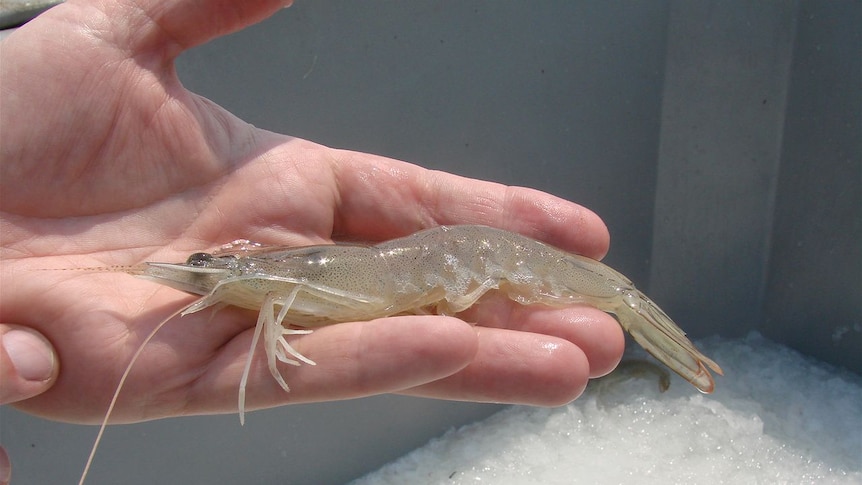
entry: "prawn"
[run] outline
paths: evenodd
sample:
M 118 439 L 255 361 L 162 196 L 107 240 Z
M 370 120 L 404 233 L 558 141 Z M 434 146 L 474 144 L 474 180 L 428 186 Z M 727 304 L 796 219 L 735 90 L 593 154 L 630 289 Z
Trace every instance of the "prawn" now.
M 300 247 L 265 247 L 242 239 L 211 253 L 194 253 L 183 263 L 149 262 L 124 271 L 202 297 L 177 313 L 184 315 L 228 305 L 260 311 L 239 388 L 238 403 L 241 424 L 244 420 L 246 384 L 256 343 L 262 335 L 270 373 L 286 392 L 290 389 L 277 366 L 277 361 L 292 365 L 316 364 L 291 347 L 285 336 L 310 333 L 314 328 L 343 322 L 367 320 L 403 314 L 431 314 L 454 315 L 470 307 L 489 291 L 499 291 L 520 304 L 543 304 L 554 308 L 586 303 L 612 315 L 645 350 L 704 393 L 714 391 L 714 380 L 708 369 L 723 375 L 720 366 L 697 350 L 682 330 L 625 276 L 596 260 L 573 254 L 516 233 L 479 225 L 439 226 L 375 245 L 337 244 Z M 102 425 L 103 430 L 129 369 L 137 357 L 136 353 L 122 377 Z M 85 475 L 95 452 L 95 446 L 85 469 Z

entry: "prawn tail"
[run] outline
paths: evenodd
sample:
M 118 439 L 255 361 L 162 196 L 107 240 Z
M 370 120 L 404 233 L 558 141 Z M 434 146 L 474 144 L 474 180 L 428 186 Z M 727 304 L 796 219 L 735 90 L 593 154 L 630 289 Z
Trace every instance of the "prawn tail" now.
M 704 393 L 708 394 L 714 391 L 714 381 L 709 369 L 723 376 L 723 372 L 719 365 L 700 352 L 666 313 L 640 291 L 633 289 L 623 291 L 623 303 L 612 312 L 625 330 L 649 353 Z

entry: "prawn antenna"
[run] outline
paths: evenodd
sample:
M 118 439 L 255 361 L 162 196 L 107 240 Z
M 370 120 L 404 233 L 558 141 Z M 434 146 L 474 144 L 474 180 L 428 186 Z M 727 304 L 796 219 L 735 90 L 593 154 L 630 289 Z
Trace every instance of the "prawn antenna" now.
M 59 271 L 87 273 L 124 273 L 137 276 L 138 275 L 143 275 L 147 267 L 147 264 L 139 264 L 135 265 L 120 265 L 102 266 L 84 267 L 62 268 L 35 268 L 34 271 L 50 271 L 54 272 Z
M 129 374 L 133 366 L 143 351 L 145 347 L 162 327 L 169 321 L 196 303 L 195 301 L 192 304 L 184 306 L 160 322 L 147 336 L 135 352 L 121 377 L 102 421 L 94 443 L 92 447 L 80 479 L 78 484 L 83 485 L 94 458 L 97 449 L 103 436 L 105 430 L 120 393 Z

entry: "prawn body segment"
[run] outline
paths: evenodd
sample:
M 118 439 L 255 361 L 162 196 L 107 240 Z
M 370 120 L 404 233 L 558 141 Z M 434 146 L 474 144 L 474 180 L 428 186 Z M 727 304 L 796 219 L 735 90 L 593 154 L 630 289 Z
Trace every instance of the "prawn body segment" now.
M 289 389 L 276 366 L 276 360 L 297 365 L 301 361 L 314 364 L 290 347 L 283 335 L 308 332 L 288 327 L 312 328 L 341 322 L 367 320 L 401 314 L 453 314 L 469 308 L 488 291 L 500 291 L 521 304 L 541 304 L 558 307 L 585 303 L 613 315 L 627 332 L 652 355 L 705 393 L 713 392 L 714 382 L 708 368 L 721 374 L 721 367 L 698 351 L 682 331 L 656 304 L 634 287 L 628 278 L 598 261 L 563 251 L 519 234 L 482 226 L 441 226 L 372 246 L 339 244 L 295 248 L 255 246 L 244 241 L 238 249 L 226 248 L 217 254 L 195 253 L 183 264 L 149 263 L 140 276 L 203 297 L 183 312 L 192 313 L 211 306 L 231 305 L 260 311 L 254 342 L 263 333 L 270 371 L 283 388 Z M 247 364 L 240 392 L 240 411 L 248 369 Z

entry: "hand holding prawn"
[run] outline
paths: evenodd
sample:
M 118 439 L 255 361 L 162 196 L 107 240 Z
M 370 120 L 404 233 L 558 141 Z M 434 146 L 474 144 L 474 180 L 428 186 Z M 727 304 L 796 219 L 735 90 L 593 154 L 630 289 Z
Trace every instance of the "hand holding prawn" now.
M 552 240 L 566 248 L 598 257 L 607 250 L 607 232 L 599 217 L 582 207 L 538 191 L 467 179 L 376 156 L 333 149 L 255 128 L 182 87 L 172 61 L 181 50 L 255 22 L 279 9 L 282 2 L 248 2 L 241 16 L 228 4 L 172 0 L 142 4 L 103 2 L 100 7 L 117 7 L 109 13 L 69 1 L 47 12 L 2 41 L 3 108 L 0 112 L 1 161 L 0 230 L 3 285 L 0 295 L 0 323 L 24 326 L 43 334 L 56 350 L 60 377 L 39 384 L 38 390 L 9 399 L 21 410 L 52 419 L 78 423 L 99 420 L 121 371 L 152 325 L 182 304 L 183 295 L 119 275 L 33 272 L 37 268 L 84 267 L 158 260 L 176 262 L 193 251 L 243 235 L 292 245 L 325 243 L 335 236 L 376 241 L 443 222 L 499 223 L 511 219 L 510 229 Z M 235 388 L 252 332 L 246 332 L 249 317 L 231 309 L 211 318 L 202 314 L 164 330 L 138 362 L 114 414 L 115 422 L 131 422 L 187 414 L 233 412 L 235 400 L 222 397 Z M 328 381 L 318 367 L 312 388 L 304 387 L 299 368 L 289 401 L 318 401 L 403 390 L 453 374 L 453 360 L 467 366 L 479 342 L 527 348 L 526 332 L 485 330 L 480 334 L 453 319 L 414 319 L 410 324 L 427 332 L 432 322 L 442 340 L 462 342 L 462 352 L 437 347 L 435 338 L 419 343 L 405 340 L 401 317 L 373 331 L 376 340 L 407 352 L 419 351 L 428 357 L 422 370 L 435 367 L 436 377 L 427 372 L 422 380 L 369 369 L 370 352 L 345 355 L 351 349 L 327 350 L 344 367 Z M 617 360 L 622 342 L 608 318 L 593 313 L 592 324 L 574 340 L 545 329 L 535 332 L 566 339 L 544 368 L 517 375 L 505 368 L 508 384 L 503 396 L 486 386 L 502 369 L 495 365 L 471 366 L 470 379 L 436 386 L 432 394 L 439 397 L 544 404 L 562 402 L 562 395 L 540 395 L 528 384 L 541 379 L 544 389 L 583 388 L 587 373 L 607 372 Z M 283 405 L 288 396 L 262 371 L 253 406 Z M 560 378 L 561 354 L 580 353 L 580 381 Z M 79 27 L 102 18 L 110 35 L 95 38 Z M 354 325 L 327 328 L 327 334 L 345 335 L 370 325 Z M 306 340 L 319 355 L 320 332 Z M 108 92 L 112 96 L 82 97 L 79 92 Z M 541 312 L 519 312 L 519 323 Z M 583 311 L 562 311 L 554 315 L 585 315 Z M 617 340 L 612 347 L 603 343 L 609 334 Z M 48 60 L 32 52 L 53 52 Z M 194 23 L 203 14 L 210 21 Z M 365 369 L 352 374 L 348 367 Z
M 52 419 L 82 423 L 100 419 L 120 372 L 153 324 L 182 303 L 180 294 L 120 275 L 31 271 L 38 268 L 77 267 L 142 261 L 157 248 L 203 248 L 228 236 L 253 235 L 293 244 L 328 242 L 333 234 L 378 241 L 404 230 L 440 223 L 514 220 L 512 229 L 543 236 L 598 257 L 607 249 L 607 233 L 599 218 L 583 208 L 541 192 L 466 179 L 375 156 L 332 149 L 254 128 L 210 101 L 188 92 L 177 79 L 173 59 L 183 50 L 255 22 L 280 9 L 284 2 L 248 1 L 240 13 L 228 3 L 172 0 L 141 2 L 65 2 L 24 26 L 2 42 L 3 108 L 0 113 L 2 148 L 0 210 L 2 280 L 0 325 L 23 325 L 44 335 L 56 350 L 60 377 L 39 384 L 38 391 L 9 400 L 20 410 Z M 526 332 L 484 330 L 480 336 L 460 320 L 441 318 L 398 318 L 328 327 L 307 338 L 314 357 L 336 368 L 339 359 L 341 374 L 328 374 L 321 364 L 289 375 L 293 391 L 289 396 L 263 370 L 259 385 L 252 367 L 255 408 L 293 401 L 309 402 L 407 390 L 461 371 L 474 357 L 478 340 L 526 343 Z M 226 310 L 211 319 L 202 314 L 165 329 L 144 352 L 125 388 L 113 420 L 129 422 L 181 415 L 233 412 L 236 386 L 250 335 L 247 316 Z M 437 397 L 473 398 L 463 390 L 479 390 L 480 399 L 541 404 L 559 403 L 526 387 L 526 382 L 541 379 L 547 389 L 581 385 L 562 376 L 560 355 L 581 352 L 580 377 L 615 362 L 620 348 L 593 344 L 612 327 L 602 315 L 583 331 L 583 340 L 544 358 L 549 365 L 529 373 L 506 369 L 507 393 L 503 396 L 487 390 L 488 365 L 460 385 L 451 381 L 435 388 Z M 367 328 L 376 346 L 363 355 L 318 345 L 325 336 L 352 336 Z M 382 360 L 384 345 L 407 354 L 419 350 L 426 358 L 422 367 L 392 370 L 393 354 L 386 369 L 368 369 L 369 360 Z M 577 238 L 567 235 L 559 220 L 578 221 Z M 93 36 L 88 28 L 95 19 L 106 36 Z M 313 384 L 301 378 L 304 370 L 314 370 Z M 434 338 L 418 341 L 409 333 L 416 331 Z M 98 96 L 80 96 L 82 92 L 104 93 Z

